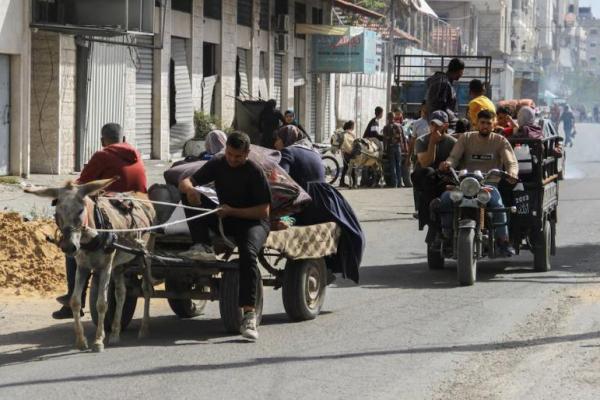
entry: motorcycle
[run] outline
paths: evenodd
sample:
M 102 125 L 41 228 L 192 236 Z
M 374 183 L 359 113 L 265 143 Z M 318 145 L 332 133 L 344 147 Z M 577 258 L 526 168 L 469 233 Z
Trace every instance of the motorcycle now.
M 486 209 L 487 205 L 491 199 L 491 192 L 486 185 L 492 178 L 499 179 L 508 179 L 509 175 L 502 171 L 495 169 L 483 175 L 480 171 L 468 172 L 466 170 L 458 172 L 451 168 L 450 170 L 452 186 L 450 197 L 454 205 L 453 222 L 453 234 L 451 238 L 444 238 L 439 228 L 434 240 L 429 242 L 427 254 L 430 269 L 443 269 L 445 258 L 454 258 L 457 262 L 457 272 L 459 284 L 466 286 L 473 285 L 476 279 L 477 263 L 482 257 L 495 258 L 500 257 L 496 250 L 495 228 L 504 224 L 494 223 L 494 214 L 500 212 L 515 212 L 514 207 L 506 208 Z M 518 182 L 515 188 L 519 189 Z

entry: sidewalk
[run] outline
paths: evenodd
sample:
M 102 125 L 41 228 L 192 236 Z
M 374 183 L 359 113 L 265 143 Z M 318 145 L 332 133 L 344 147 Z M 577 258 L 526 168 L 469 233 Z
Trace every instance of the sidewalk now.
M 412 189 L 396 189 L 383 188 L 379 189 L 365 189 L 345 190 L 341 191 L 353 207 L 359 218 L 363 222 L 372 221 L 372 222 L 396 219 L 412 219 L 413 208 Z M 49 199 L 41 198 L 30 194 L 24 193 L 20 185 L 12 185 L 0 184 L 0 211 L 17 211 L 29 218 L 33 218 L 42 216 L 53 217 L 54 212 L 50 205 Z M 34 174 L 28 179 L 21 179 L 22 183 L 43 186 L 59 186 L 70 180 L 76 179 L 79 174 L 57 175 L 48 175 Z M 149 187 L 156 183 L 164 183 L 163 174 L 170 164 L 164 161 L 154 160 L 145 160 Z

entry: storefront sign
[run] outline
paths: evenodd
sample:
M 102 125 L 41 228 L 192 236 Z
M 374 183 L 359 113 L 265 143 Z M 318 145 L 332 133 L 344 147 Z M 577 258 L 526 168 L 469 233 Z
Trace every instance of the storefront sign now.
M 364 73 L 368 74 L 376 72 L 377 59 L 376 50 L 377 34 L 372 31 L 365 30 L 361 28 L 348 28 L 348 34 L 343 36 L 321 35 L 312 35 L 312 72 L 315 73 Z

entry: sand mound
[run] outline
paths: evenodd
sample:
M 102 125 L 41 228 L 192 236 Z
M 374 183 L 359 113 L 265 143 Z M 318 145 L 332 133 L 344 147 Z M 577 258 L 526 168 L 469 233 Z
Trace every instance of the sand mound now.
M 66 288 L 64 255 L 57 246 L 47 241 L 46 236 L 54 236 L 56 227 L 55 223 L 50 220 L 42 220 L 30 222 L 24 222 L 21 216 L 17 213 L 0 213 L 0 288 L 14 290 L 15 295 L 34 292 L 45 294 L 55 293 Z

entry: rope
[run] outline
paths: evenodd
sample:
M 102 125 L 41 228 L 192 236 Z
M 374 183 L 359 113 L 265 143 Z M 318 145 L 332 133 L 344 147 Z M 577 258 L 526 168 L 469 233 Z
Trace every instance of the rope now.
M 159 225 L 155 225 L 147 227 L 136 228 L 124 229 L 94 229 L 95 231 L 100 232 L 125 233 L 138 232 L 142 232 L 149 231 L 166 227 L 178 224 L 197 219 L 213 214 L 217 213 L 221 208 L 217 208 L 212 210 L 208 211 L 203 214 L 196 215 L 188 218 L 183 219 L 165 223 Z M 220 230 L 222 230 L 221 226 L 220 226 Z M 222 224 L 220 221 L 220 225 Z
M 148 203 L 176 207 L 198 211 L 202 211 L 205 213 L 187 218 L 158 225 L 148 227 L 125 229 L 94 229 L 98 232 L 110 232 L 114 233 L 141 232 L 149 231 L 175 225 L 213 214 L 220 210 L 220 208 L 212 209 L 202 208 L 184 205 L 182 204 L 165 202 L 153 200 L 142 199 L 135 197 L 120 196 L 116 197 L 98 196 L 102 198 L 128 200 Z M 223 223 L 222 218 L 219 218 L 219 233 L 227 246 L 233 249 L 237 246 L 229 240 L 224 233 Z
M 134 197 L 110 196 L 99 196 L 99 198 L 107 199 L 126 200 L 136 201 L 141 202 L 176 207 L 193 210 L 200 211 L 210 211 L 214 209 L 201 208 L 190 206 L 185 205 L 177 203 L 164 202 L 160 201 L 143 199 Z

